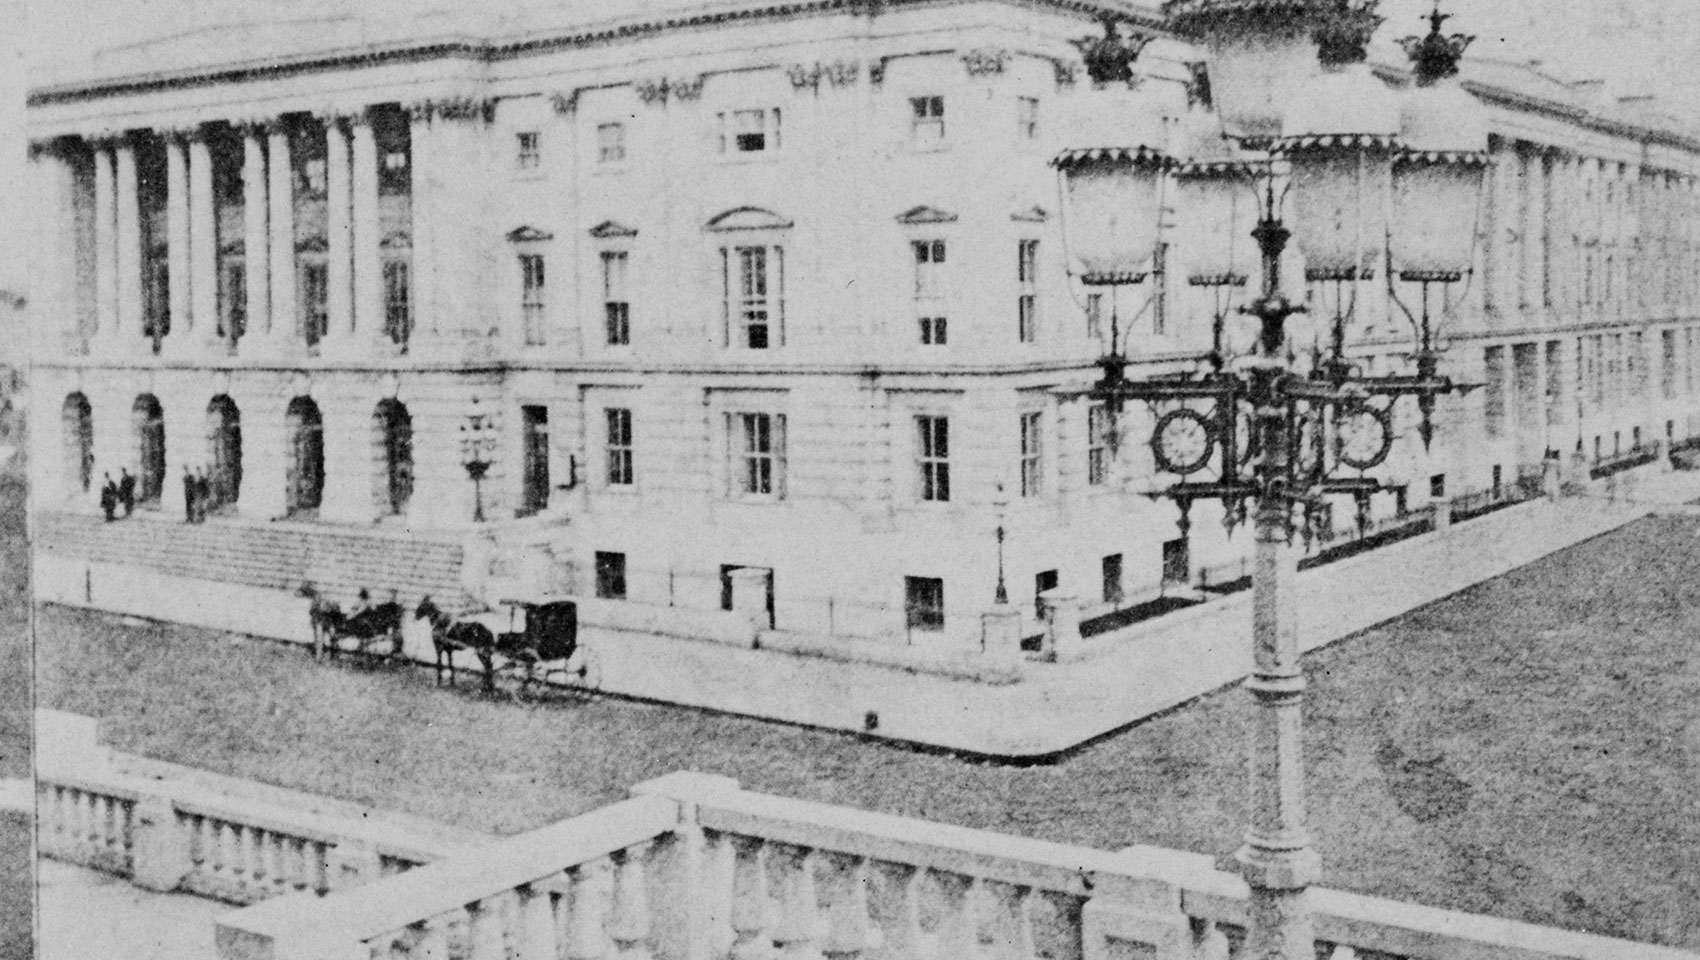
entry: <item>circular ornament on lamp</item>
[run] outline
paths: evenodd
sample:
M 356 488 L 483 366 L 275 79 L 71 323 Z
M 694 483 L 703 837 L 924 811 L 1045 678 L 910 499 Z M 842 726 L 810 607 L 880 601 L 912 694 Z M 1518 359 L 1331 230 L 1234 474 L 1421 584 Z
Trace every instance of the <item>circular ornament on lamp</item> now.
M 1206 466 L 1216 443 L 1215 430 L 1205 415 L 1191 408 L 1182 407 L 1168 412 L 1158 419 L 1154 429 L 1151 444 L 1157 465 L 1166 472 L 1182 475 L 1194 473 Z
M 1341 411 L 1336 420 L 1337 459 L 1342 463 L 1357 470 L 1370 470 L 1385 461 L 1392 447 L 1392 432 L 1385 412 L 1366 405 L 1360 405 Z

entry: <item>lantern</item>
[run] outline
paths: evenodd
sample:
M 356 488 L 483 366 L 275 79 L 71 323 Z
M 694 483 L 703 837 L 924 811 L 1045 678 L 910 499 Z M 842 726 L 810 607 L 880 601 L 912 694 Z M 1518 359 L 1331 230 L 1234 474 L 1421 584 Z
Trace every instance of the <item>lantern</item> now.
M 1402 150 L 1396 157 L 1392 168 L 1393 202 L 1392 259 L 1401 279 L 1416 282 L 1455 282 L 1471 268 L 1480 193 L 1488 161 L 1488 130 L 1484 108 L 1452 79 L 1458 60 L 1471 38 L 1465 35 L 1444 36 L 1439 32 L 1446 15 L 1432 14 L 1430 35 L 1402 41 L 1415 62 L 1418 86 L 1405 97 L 1401 121 Z
M 1078 93 L 1074 111 L 1082 117 L 1066 135 L 1071 144 L 1053 160 L 1063 179 L 1064 239 L 1071 271 L 1088 285 L 1139 284 L 1149 271 L 1158 236 L 1166 174 L 1174 162 L 1167 150 L 1160 106 L 1149 98 L 1123 88 Z
M 1175 201 L 1180 229 L 1176 239 L 1173 262 L 1189 284 L 1196 286 L 1245 286 L 1250 267 L 1258 261 L 1258 251 L 1250 235 L 1258 217 L 1256 189 L 1256 161 L 1231 147 L 1217 131 L 1215 122 L 1206 114 L 1195 113 L 1185 122 L 1190 156 L 1175 169 Z
M 1305 260 L 1307 280 L 1351 280 L 1372 276 L 1384 237 L 1393 158 L 1398 144 L 1401 121 L 1399 98 L 1362 63 L 1329 65 L 1301 89 L 1283 120 L 1283 134 L 1277 149 L 1290 163 L 1294 243 Z
M 1164 9 L 1174 29 L 1204 47 L 1212 98 L 1227 136 L 1255 142 L 1269 140 L 1281 134 L 1282 109 L 1296 89 L 1315 71 L 1317 44 L 1312 32 L 1329 7 L 1329 0 L 1169 0 Z

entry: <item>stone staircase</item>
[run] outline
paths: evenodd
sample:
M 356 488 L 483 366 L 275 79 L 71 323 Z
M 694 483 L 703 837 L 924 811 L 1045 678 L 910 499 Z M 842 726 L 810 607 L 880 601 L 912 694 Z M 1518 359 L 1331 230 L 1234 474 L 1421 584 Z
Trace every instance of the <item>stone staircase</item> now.
M 403 604 L 413 604 L 426 593 L 452 603 L 462 592 L 463 543 L 457 536 L 339 528 L 305 523 L 266 523 L 219 517 L 196 525 L 141 516 L 106 524 L 99 516 L 59 511 L 37 511 L 35 518 L 35 547 L 44 553 L 152 570 L 173 576 L 291 592 L 310 581 L 327 597 L 346 606 L 365 587 L 380 602 L 394 590 Z

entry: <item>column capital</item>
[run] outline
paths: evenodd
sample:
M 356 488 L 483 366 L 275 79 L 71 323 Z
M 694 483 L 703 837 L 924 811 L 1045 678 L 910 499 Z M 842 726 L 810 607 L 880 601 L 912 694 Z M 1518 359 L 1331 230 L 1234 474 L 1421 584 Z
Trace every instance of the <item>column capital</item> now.
M 271 130 L 281 128 L 281 118 L 275 115 L 267 114 L 252 114 L 232 117 L 228 119 L 229 126 L 245 136 L 265 137 Z
M 173 141 L 185 142 L 203 137 L 202 123 L 198 121 L 179 121 L 172 123 L 156 125 L 152 128 L 157 135 L 168 142 Z
M 493 120 L 495 101 L 489 98 L 476 95 L 452 95 L 417 101 L 408 106 L 409 115 L 416 121 L 431 119 L 442 120 L 480 120 L 487 123 Z
M 343 124 L 364 124 L 368 122 L 367 106 L 328 105 L 312 111 L 312 115 L 327 127 L 335 126 Z

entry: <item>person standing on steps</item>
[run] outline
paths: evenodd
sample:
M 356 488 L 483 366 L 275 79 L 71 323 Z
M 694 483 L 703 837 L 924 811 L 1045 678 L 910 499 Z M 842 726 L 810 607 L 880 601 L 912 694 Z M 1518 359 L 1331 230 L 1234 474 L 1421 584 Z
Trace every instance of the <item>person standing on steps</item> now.
M 108 472 L 104 477 L 104 482 L 101 489 L 100 498 L 100 505 L 106 522 L 111 522 L 116 519 L 115 515 L 118 503 L 118 489 Z
M 196 522 L 196 492 L 197 484 L 191 468 L 185 465 L 184 470 L 183 480 L 185 511 L 185 522 L 190 523 Z
M 135 500 L 136 478 L 125 468 L 121 468 L 121 475 L 116 488 L 119 502 L 123 509 L 123 515 L 126 519 L 131 516 L 134 508 Z

